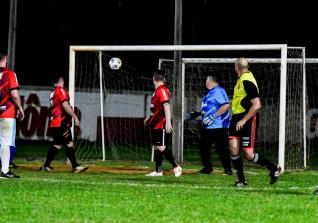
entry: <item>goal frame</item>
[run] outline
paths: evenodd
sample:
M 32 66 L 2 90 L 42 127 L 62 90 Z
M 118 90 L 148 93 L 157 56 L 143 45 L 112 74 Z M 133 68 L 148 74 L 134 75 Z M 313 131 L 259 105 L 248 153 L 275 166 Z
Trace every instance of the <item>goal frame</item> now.
M 152 51 L 165 51 L 169 52 L 188 51 L 280 51 L 281 60 L 280 73 L 280 98 L 279 121 L 279 165 L 281 165 L 283 173 L 285 167 L 284 162 L 285 156 L 284 152 L 285 142 L 285 131 L 286 117 L 285 113 L 286 107 L 286 91 L 287 69 L 287 44 L 254 44 L 250 45 L 122 45 L 88 46 L 70 46 L 69 51 L 69 89 L 70 103 L 74 106 L 75 98 L 75 62 L 76 52 L 83 51 L 92 51 L 99 52 L 100 56 L 102 51 Z M 180 149 L 179 153 L 183 154 L 183 131 L 178 134 L 182 134 L 178 137 L 179 141 Z M 102 133 L 102 160 L 105 161 L 105 151 L 104 136 Z M 102 91 L 101 94 L 101 114 L 103 114 L 103 106 Z M 182 106 L 181 119 L 184 120 L 184 106 Z M 103 125 L 103 118 L 101 118 L 101 131 L 104 132 Z M 100 68 L 100 79 L 102 79 L 102 68 Z M 184 96 L 181 99 L 182 104 L 184 104 Z M 100 89 L 103 89 L 102 82 L 100 84 Z M 183 156 L 182 159 L 178 161 L 183 163 Z M 180 126 L 183 129 L 183 121 Z M 184 91 L 184 85 L 181 90 Z M 178 148 L 173 148 L 174 150 Z M 184 84 L 184 77 L 183 82 Z

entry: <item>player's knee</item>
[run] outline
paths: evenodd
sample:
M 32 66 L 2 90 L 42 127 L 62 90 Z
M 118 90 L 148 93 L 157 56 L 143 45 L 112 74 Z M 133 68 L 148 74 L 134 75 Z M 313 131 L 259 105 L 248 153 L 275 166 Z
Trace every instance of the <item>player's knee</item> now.
M 252 161 L 254 158 L 254 153 L 250 152 L 245 152 L 244 155 L 245 159 L 249 161 Z
M 156 146 L 156 149 L 162 152 L 165 150 L 166 146 Z
M 53 145 L 56 149 L 60 150 L 62 147 L 62 145 Z
M 74 143 L 72 141 L 68 143 L 67 146 L 69 148 L 74 146 Z

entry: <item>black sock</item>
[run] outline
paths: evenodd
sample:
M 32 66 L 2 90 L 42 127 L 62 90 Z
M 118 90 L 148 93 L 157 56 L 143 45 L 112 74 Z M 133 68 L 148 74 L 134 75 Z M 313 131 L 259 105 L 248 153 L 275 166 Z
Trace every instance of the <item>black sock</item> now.
M 254 154 L 253 162 L 258 164 L 262 166 L 266 166 L 268 169 L 268 170 L 272 171 L 270 170 L 274 170 L 278 167 L 276 165 L 271 162 L 263 156 L 257 153 Z
M 156 172 L 160 172 L 162 171 L 162 167 L 163 153 L 159 150 L 154 150 L 154 153 L 156 165 Z
M 243 161 L 241 157 L 242 156 L 235 156 L 233 157 L 233 156 L 231 157 L 232 161 L 234 167 L 237 171 L 238 180 L 241 182 L 245 181 L 245 179 L 243 169 Z
M 44 167 L 49 167 L 51 163 L 57 154 L 59 150 L 56 147 L 52 146 L 48 151 L 47 157 L 45 163 L 44 162 Z
M 177 167 L 178 166 L 174 158 L 173 157 L 171 150 L 170 150 L 166 147 L 163 152 L 162 152 L 167 160 L 172 164 L 173 168 Z
M 76 160 L 75 151 L 73 147 L 66 147 L 65 149 L 65 153 L 68 158 L 70 161 L 73 169 L 75 169 L 78 165 L 79 167 L 79 165 Z

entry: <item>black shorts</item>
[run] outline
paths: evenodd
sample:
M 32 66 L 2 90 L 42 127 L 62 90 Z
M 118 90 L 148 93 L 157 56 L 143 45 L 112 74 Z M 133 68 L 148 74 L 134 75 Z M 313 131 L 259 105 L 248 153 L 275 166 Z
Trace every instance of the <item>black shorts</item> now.
M 255 114 L 252 118 L 251 118 L 244 124 L 243 128 L 238 131 L 236 131 L 236 125 L 243 117 L 243 115 L 233 115 L 230 123 L 229 132 L 229 139 L 237 139 L 241 141 L 241 145 L 244 150 L 254 150 L 255 143 L 256 129 L 256 120 L 257 118 Z
M 54 145 L 66 145 L 70 142 L 73 141 L 72 136 L 71 130 L 68 126 L 68 128 L 62 127 L 52 127 L 51 130 L 52 130 L 53 142 Z
M 171 136 L 171 134 L 166 133 L 165 129 L 152 129 L 151 131 L 152 145 L 161 146 L 165 146 L 169 144 Z

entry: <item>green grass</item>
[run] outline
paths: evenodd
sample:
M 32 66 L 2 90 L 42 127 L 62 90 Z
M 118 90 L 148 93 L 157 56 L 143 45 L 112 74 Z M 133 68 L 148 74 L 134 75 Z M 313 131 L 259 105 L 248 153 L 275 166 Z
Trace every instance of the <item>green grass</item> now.
M 275 185 L 270 186 L 267 173 L 264 169 L 247 168 L 247 179 L 249 184 L 246 188 L 238 189 L 232 186 L 235 180 L 235 176 L 226 176 L 219 174 L 205 175 L 189 174 L 176 178 L 166 171 L 164 176 L 159 178 L 152 178 L 146 177 L 142 174 L 121 174 L 89 172 L 81 174 L 73 174 L 68 171 L 49 173 L 40 172 L 28 169 L 20 168 L 14 171 L 23 178 L 12 180 L 0 179 L 0 209 L 1 215 L 0 222 L 153 222 L 272 222 L 317 222 L 318 216 L 318 197 L 312 194 L 314 189 L 318 184 L 318 173 L 314 171 L 296 172 L 284 174 Z M 151 169 L 154 164 L 143 162 L 125 163 L 119 162 L 108 162 L 97 165 L 108 167 L 127 166 Z M 199 166 L 184 166 L 184 169 L 199 169 Z M 170 170 L 169 166 L 165 164 L 165 170 Z M 23 163 L 23 160 L 18 160 L 18 163 Z

